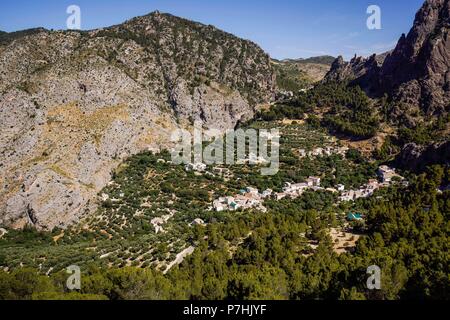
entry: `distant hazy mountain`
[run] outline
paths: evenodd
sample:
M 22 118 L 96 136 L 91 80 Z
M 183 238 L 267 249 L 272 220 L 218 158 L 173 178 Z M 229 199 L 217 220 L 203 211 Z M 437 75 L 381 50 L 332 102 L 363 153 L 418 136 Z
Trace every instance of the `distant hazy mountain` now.
M 276 71 L 277 79 L 277 85 L 280 90 L 295 91 L 309 87 L 312 84 L 322 80 L 330 69 L 330 66 L 336 58 L 329 56 L 320 56 L 304 59 L 300 58 L 296 59 L 272 60 Z
M 284 62 L 299 63 L 304 64 L 311 63 L 320 64 L 331 65 L 334 61 L 336 58 L 332 56 L 326 55 L 322 56 L 319 56 L 307 58 L 289 59 L 285 59 L 281 61 Z

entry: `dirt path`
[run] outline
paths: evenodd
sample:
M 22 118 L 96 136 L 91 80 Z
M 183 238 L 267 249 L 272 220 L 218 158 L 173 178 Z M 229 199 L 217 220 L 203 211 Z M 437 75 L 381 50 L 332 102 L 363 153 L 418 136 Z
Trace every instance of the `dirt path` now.
M 185 258 L 193 253 L 195 249 L 195 247 L 191 246 L 180 252 L 176 257 L 176 259 L 169 264 L 163 274 L 165 274 L 174 266 L 182 263 Z

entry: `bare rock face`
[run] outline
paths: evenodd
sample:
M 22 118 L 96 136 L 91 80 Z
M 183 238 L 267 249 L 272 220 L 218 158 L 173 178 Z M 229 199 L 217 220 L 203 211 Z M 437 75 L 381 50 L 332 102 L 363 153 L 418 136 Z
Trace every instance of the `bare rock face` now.
M 450 141 L 436 143 L 426 146 L 418 145 L 414 143 L 410 143 L 404 146 L 401 152 L 397 157 L 396 162 L 397 166 L 412 171 L 419 172 L 424 170 L 426 166 L 438 163 L 450 164 Z
M 66 226 L 77 221 L 87 211 L 94 206 L 93 200 L 110 179 L 111 173 L 124 158 L 144 150 L 158 150 L 170 146 L 170 136 L 174 129 L 189 126 L 196 120 L 201 120 L 206 127 L 226 130 L 252 117 L 257 104 L 271 101 L 274 91 L 274 77 L 269 57 L 253 43 L 240 39 L 215 28 L 164 14 L 154 13 L 110 28 L 85 32 L 52 32 L 42 29 L 0 35 L 0 224 L 16 228 L 31 224 L 43 230 Z
M 368 92 L 377 92 L 378 88 L 377 84 L 381 65 L 384 60 L 383 56 L 372 55 L 368 58 L 358 57 L 356 55 L 349 62 L 345 62 L 342 56 L 339 56 L 332 65 L 330 72 L 325 76 L 325 81 L 332 81 L 357 83 Z
M 330 71 L 327 74 L 325 78 L 326 81 L 340 81 L 338 82 L 349 80 L 353 80 L 357 77 L 356 76 L 351 64 L 346 62 L 342 56 L 338 56 L 334 62 L 332 63 Z
M 176 86 L 170 93 L 170 99 L 173 104 L 173 108 L 178 118 L 187 119 L 191 121 L 201 121 L 209 127 L 213 127 L 222 131 L 227 129 L 234 128 L 237 123 L 246 121 L 251 119 L 253 115 L 253 110 L 249 103 L 238 91 L 230 92 L 221 89 L 220 86 L 214 84 L 211 86 L 201 85 L 195 89 L 191 96 L 187 91 L 187 85 L 183 82 L 179 81 Z
M 407 36 L 402 35 L 394 51 L 387 57 L 380 74 L 381 84 L 381 90 L 388 92 L 392 92 L 399 101 L 404 101 L 410 105 L 420 105 L 422 110 L 428 114 L 441 113 L 450 107 L 450 70 L 450 41 L 449 37 L 450 17 L 450 2 L 446 0 L 427 0 L 417 14 L 413 27 Z
M 427 0 L 417 14 L 415 20 L 414 25 L 408 35 L 402 35 L 395 49 L 385 57 L 384 61 L 374 56 L 366 59 L 362 58 L 355 58 L 347 64 L 341 59 L 336 61 L 326 78 L 328 80 L 347 80 L 358 84 L 370 94 L 376 96 L 380 96 L 386 93 L 399 103 L 403 104 L 412 109 L 421 110 L 428 115 L 441 114 L 449 111 L 450 107 L 450 42 L 449 38 L 450 14 L 450 0 Z

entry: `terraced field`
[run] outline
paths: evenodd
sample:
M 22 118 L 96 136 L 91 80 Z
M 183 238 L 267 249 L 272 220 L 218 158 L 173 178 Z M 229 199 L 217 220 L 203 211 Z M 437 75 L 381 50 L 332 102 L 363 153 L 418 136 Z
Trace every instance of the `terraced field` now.
M 42 272 L 59 270 L 73 264 L 80 265 L 92 264 L 100 266 L 117 267 L 133 266 L 142 267 L 152 267 L 164 271 L 170 263 L 177 259 L 177 255 L 191 246 L 196 247 L 199 230 L 205 227 L 191 223 L 196 219 L 204 221 L 207 228 L 244 216 L 256 216 L 260 213 L 254 209 L 229 212 L 217 212 L 209 210 L 213 200 L 222 196 L 232 195 L 249 186 L 264 190 L 270 188 L 276 192 L 281 191 L 286 182 L 297 183 L 312 175 L 321 176 L 323 187 L 331 187 L 337 184 L 344 184 L 348 186 L 359 186 L 375 176 L 376 163 L 349 160 L 340 155 L 299 158 L 298 149 L 310 151 L 318 147 L 339 146 L 340 142 L 323 131 L 293 121 L 288 124 L 257 121 L 249 126 L 255 129 L 269 129 L 279 125 L 281 131 L 280 170 L 275 176 L 260 176 L 260 166 L 240 165 L 207 166 L 207 173 L 187 172 L 183 165 L 172 165 L 169 151 L 156 154 L 149 152 L 130 157 L 114 174 L 113 181 L 98 195 L 98 211 L 85 217 L 82 222 L 65 230 L 56 229 L 52 232 L 42 233 L 32 230 L 23 233 L 9 230 L 0 241 L 1 266 L 12 269 L 22 266 L 38 267 Z M 307 193 L 304 197 L 324 197 L 327 209 L 322 213 L 326 215 L 346 212 L 343 208 L 333 208 L 336 196 L 329 192 Z M 268 199 L 269 210 L 279 210 L 291 203 L 289 199 L 277 202 Z M 225 177 L 218 173 L 217 167 L 227 170 L 229 176 Z M 301 198 L 296 205 L 304 204 Z

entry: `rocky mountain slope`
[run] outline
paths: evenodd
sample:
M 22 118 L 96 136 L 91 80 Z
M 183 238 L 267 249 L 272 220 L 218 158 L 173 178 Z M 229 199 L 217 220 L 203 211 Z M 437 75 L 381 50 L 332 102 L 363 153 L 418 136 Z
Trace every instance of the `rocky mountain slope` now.
M 402 35 L 395 49 L 385 57 L 380 58 L 374 55 L 368 58 L 356 57 L 349 62 L 344 62 L 341 56 L 336 60 L 326 78 L 328 80 L 347 80 L 360 85 L 370 94 L 377 97 L 387 94 L 397 103 L 397 107 L 393 110 L 393 115 L 406 114 L 410 116 L 418 113 L 422 113 L 429 116 L 441 114 L 450 110 L 450 42 L 449 37 L 450 15 L 450 0 L 427 0 L 417 14 L 412 28 L 408 35 Z
M 170 146 L 169 140 L 172 130 L 179 127 L 188 127 L 196 120 L 202 120 L 205 126 L 225 130 L 252 117 L 257 105 L 269 102 L 274 94 L 274 74 L 268 55 L 252 42 L 243 40 L 215 28 L 165 14 L 156 12 L 112 27 L 88 32 L 33 30 L 0 35 L 0 224 L 20 228 L 30 223 L 39 228 L 50 229 L 56 226 L 63 227 L 78 220 L 93 205 L 96 195 L 110 180 L 111 171 L 126 157 L 139 151 Z
M 449 149 L 450 125 L 448 121 L 450 108 L 450 42 L 449 38 L 450 16 L 450 0 L 427 0 L 416 14 L 414 24 L 408 35 L 402 35 L 396 47 L 393 51 L 379 56 L 375 55 L 365 58 L 355 56 L 350 62 L 346 62 L 340 57 L 336 59 L 324 81 L 348 82 L 352 85 L 357 84 L 372 98 L 380 98 L 387 95 L 387 100 L 379 99 L 379 112 L 384 114 L 388 122 L 396 128 L 405 129 L 410 132 L 409 136 L 412 140 L 398 143 L 402 150 L 396 159 L 397 165 L 409 170 L 420 171 L 427 165 L 438 163 L 449 164 Z M 419 144 L 416 140 L 422 140 Z
M 449 140 L 444 142 L 438 142 L 428 145 L 429 146 L 418 145 L 414 143 L 410 143 L 404 146 L 404 147 L 399 155 L 396 160 L 396 164 L 400 167 L 413 171 L 419 172 L 424 170 L 427 166 L 432 165 L 438 163 L 443 163 L 450 164 L 450 144 Z

